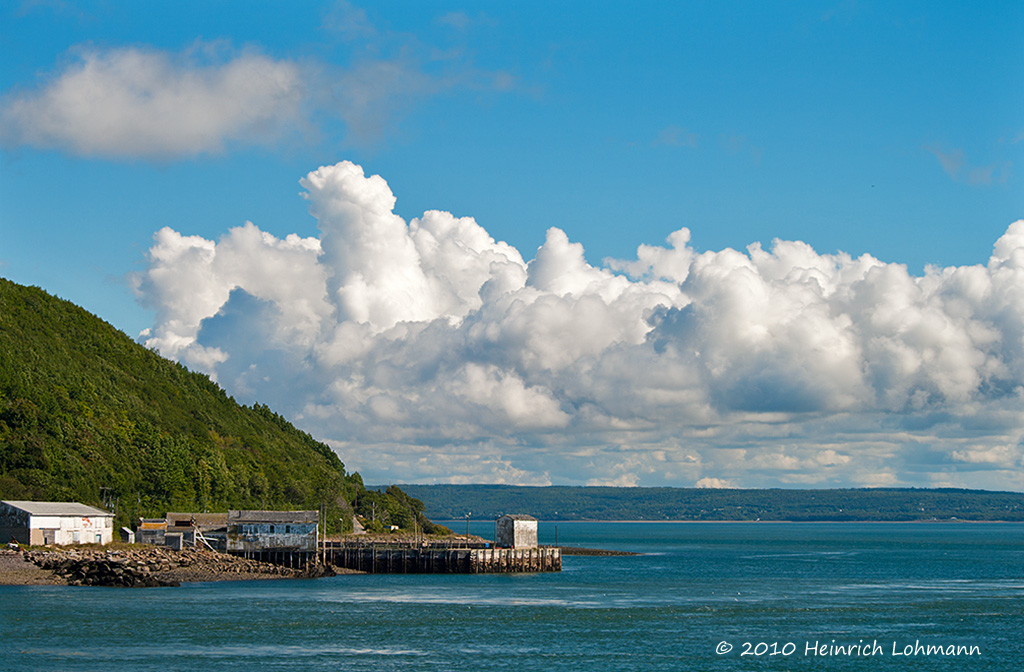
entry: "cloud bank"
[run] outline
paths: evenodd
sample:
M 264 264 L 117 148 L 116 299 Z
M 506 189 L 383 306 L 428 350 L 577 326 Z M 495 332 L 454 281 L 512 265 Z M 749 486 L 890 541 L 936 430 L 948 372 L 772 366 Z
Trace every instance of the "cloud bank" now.
M 4 142 L 67 150 L 81 156 L 177 158 L 224 151 L 226 143 L 240 141 L 253 145 L 274 141 L 283 133 L 301 125 L 305 85 L 298 65 L 254 53 L 244 53 L 225 60 L 208 49 L 191 49 L 179 55 L 139 48 L 124 48 L 105 51 L 79 50 L 74 60 L 40 89 L 9 95 L 0 112 Z
M 344 162 L 319 168 L 301 180 L 320 237 L 275 237 L 248 222 L 213 241 L 165 228 L 156 233 L 147 270 L 133 277 L 140 302 L 156 311 L 155 325 L 143 335 L 147 345 L 215 377 L 236 399 L 265 402 L 331 445 L 369 480 L 406 481 L 673 485 L 710 487 L 912 485 L 1022 489 L 1024 411 L 1024 220 L 1010 224 L 985 265 L 928 269 L 921 277 L 868 255 L 820 254 L 802 242 L 775 240 L 768 249 L 755 242 L 745 250 L 695 251 L 686 228 L 670 234 L 665 245 L 642 245 L 635 259 L 588 263 L 582 247 L 553 226 L 531 261 L 471 219 L 433 210 L 407 222 L 394 213 L 395 198 L 384 179 Z
M 275 59 L 251 49 L 239 52 L 222 43 L 197 43 L 179 53 L 144 47 L 101 49 L 81 46 L 70 51 L 61 67 L 33 88 L 11 89 L 0 100 L 0 141 L 7 147 L 30 146 L 61 151 L 80 156 L 114 159 L 179 160 L 249 146 L 266 146 L 331 130 L 332 121 L 341 120 L 346 143 L 367 144 L 379 141 L 400 115 L 421 100 L 454 89 L 507 90 L 509 75 L 475 69 L 463 58 L 431 59 L 419 54 L 427 49 L 393 38 L 395 54 L 359 55 L 344 66 L 310 60 Z M 361 24 L 349 18 L 348 29 L 358 31 Z M 365 40 L 377 34 L 371 27 L 365 27 Z

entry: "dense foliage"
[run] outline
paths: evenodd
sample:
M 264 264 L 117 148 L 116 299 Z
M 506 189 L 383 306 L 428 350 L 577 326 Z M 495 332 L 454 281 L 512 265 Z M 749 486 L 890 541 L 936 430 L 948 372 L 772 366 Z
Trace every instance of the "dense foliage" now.
M 527 513 L 544 520 L 720 520 L 858 521 L 961 520 L 1024 521 L 1024 493 L 947 489 L 904 489 L 890 488 L 868 489 L 706 489 L 618 487 L 581 487 L 559 486 L 537 487 L 494 485 L 401 485 L 402 489 L 425 503 L 427 514 L 436 519 L 457 519 L 470 515 L 475 518 L 491 518 L 507 513 Z
M 240 406 L 211 380 L 140 346 L 117 329 L 69 302 L 54 298 L 38 288 L 24 287 L 0 278 L 0 499 L 79 501 L 116 509 L 119 525 L 139 516 L 161 515 L 169 510 L 222 511 L 232 508 L 319 509 L 324 505 L 331 530 L 342 521 L 349 527 L 353 511 L 386 524 L 430 529 L 422 504 L 398 491 L 367 494 L 359 474 L 348 474 L 336 453 L 263 405 Z

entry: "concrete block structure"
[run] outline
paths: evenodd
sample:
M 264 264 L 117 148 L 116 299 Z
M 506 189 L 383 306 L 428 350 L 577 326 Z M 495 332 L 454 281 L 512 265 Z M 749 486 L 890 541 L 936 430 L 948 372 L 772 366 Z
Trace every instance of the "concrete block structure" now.
M 538 548 L 538 543 L 537 527 L 538 523 L 537 519 L 531 516 L 522 514 L 510 514 L 501 517 L 496 522 L 496 546 L 503 548 Z
M 113 539 L 113 513 L 75 502 L 43 502 L 12 500 L 0 502 L 0 540 L 5 542 L 13 540 L 23 544 L 38 545 L 109 544 Z

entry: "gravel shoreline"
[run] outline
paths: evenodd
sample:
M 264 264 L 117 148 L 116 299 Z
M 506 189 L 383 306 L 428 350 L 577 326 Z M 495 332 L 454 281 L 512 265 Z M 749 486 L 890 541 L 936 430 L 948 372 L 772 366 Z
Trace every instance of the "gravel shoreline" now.
M 308 570 L 294 569 L 202 549 L 185 549 L 177 551 L 161 547 L 134 546 L 114 549 L 92 549 L 88 548 L 31 550 L 0 550 L 0 585 L 108 585 L 137 587 L 177 585 L 184 582 L 308 578 L 355 572 L 333 567 L 315 567 Z
M 60 581 L 51 571 L 41 569 L 31 562 L 24 559 L 22 552 L 0 551 L 0 585 L 63 585 L 67 582 Z

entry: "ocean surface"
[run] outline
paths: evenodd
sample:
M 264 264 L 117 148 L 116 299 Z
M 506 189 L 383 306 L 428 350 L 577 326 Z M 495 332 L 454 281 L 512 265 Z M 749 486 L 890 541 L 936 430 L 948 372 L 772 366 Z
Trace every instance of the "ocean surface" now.
M 349 575 L 320 580 L 205 583 L 158 589 L 0 587 L 0 671 L 271 670 L 575 670 L 594 672 L 669 670 L 1024 670 L 1024 523 L 540 523 L 541 542 L 562 544 L 635 551 L 644 555 L 625 557 L 564 557 L 562 573 L 523 575 Z M 490 537 L 492 522 L 470 522 L 470 531 Z M 462 532 L 465 521 L 449 523 Z

